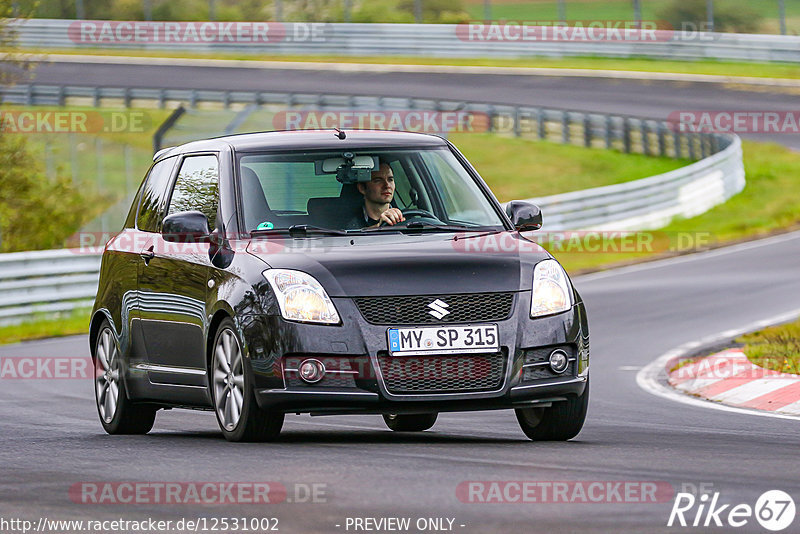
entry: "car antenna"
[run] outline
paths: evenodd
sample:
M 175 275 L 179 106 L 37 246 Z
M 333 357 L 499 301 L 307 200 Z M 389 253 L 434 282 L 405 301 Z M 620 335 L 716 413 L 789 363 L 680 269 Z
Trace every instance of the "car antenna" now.
M 333 128 L 335 129 L 337 133 L 334 135 L 337 137 L 341 140 L 347 139 L 346 138 L 346 133 L 342 130 L 338 128 Z

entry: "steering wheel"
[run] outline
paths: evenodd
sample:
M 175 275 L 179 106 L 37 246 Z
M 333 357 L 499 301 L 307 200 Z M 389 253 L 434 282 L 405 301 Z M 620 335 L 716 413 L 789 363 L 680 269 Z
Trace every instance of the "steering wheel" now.
M 438 220 L 438 219 L 434 214 L 427 210 L 423 209 L 408 209 L 406 210 L 402 210 L 404 217 L 421 217 L 430 218 Z
M 440 220 L 431 212 L 427 210 L 423 209 L 407 209 L 402 211 L 403 215 L 407 219 L 392 226 L 397 227 L 402 227 L 406 226 L 410 222 L 407 218 L 425 218 L 432 219 L 436 221 Z M 389 226 L 384 221 L 380 221 L 379 227 Z

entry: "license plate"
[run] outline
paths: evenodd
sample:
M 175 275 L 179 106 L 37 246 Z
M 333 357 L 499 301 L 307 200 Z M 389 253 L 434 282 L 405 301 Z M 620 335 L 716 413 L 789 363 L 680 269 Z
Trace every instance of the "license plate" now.
M 388 328 L 388 346 L 390 354 L 400 356 L 435 354 L 478 353 L 490 353 L 499 351 L 499 340 L 497 324 L 489 325 L 405 328 Z

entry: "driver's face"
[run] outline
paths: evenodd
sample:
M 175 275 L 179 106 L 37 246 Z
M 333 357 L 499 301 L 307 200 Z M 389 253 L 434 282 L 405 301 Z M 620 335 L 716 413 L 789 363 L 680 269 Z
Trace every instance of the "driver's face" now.
M 389 165 L 384 163 L 378 170 L 371 173 L 372 178 L 370 182 L 363 183 L 359 184 L 359 188 L 364 195 L 366 200 L 375 204 L 387 204 L 392 202 L 395 186 L 392 169 Z

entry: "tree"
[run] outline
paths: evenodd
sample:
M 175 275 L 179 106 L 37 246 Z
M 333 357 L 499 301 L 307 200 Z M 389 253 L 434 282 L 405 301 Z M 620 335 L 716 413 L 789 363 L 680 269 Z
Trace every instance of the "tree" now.
M 761 15 L 756 11 L 740 4 L 731 5 L 723 2 L 714 2 L 714 30 L 747 33 L 754 33 L 758 31 L 761 21 Z M 670 23 L 674 29 L 679 31 L 685 28 L 687 24 L 697 28 L 705 28 L 707 21 L 707 0 L 673 0 L 658 10 L 657 17 Z

